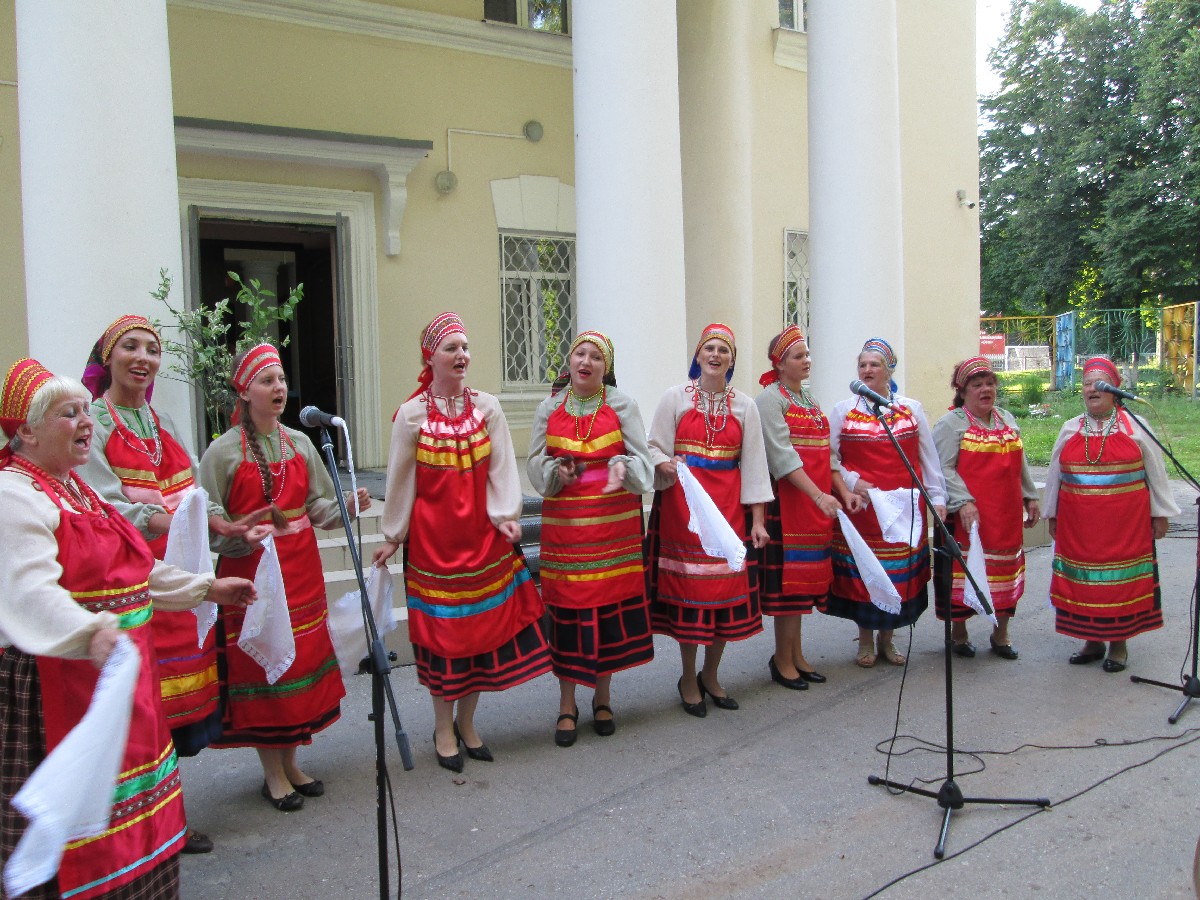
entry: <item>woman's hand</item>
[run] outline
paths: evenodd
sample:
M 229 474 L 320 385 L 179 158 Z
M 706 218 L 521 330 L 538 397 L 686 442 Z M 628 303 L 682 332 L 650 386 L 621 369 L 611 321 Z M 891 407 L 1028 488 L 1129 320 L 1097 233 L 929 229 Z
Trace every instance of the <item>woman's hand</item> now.
M 562 487 L 568 487 L 574 484 L 583 473 L 585 466 L 582 462 L 577 463 L 575 459 L 571 457 L 561 457 L 558 461 L 558 470 L 559 480 Z
M 377 568 L 383 568 L 387 566 L 388 561 L 396 552 L 399 548 L 399 542 L 388 540 L 384 540 L 375 551 L 372 558 L 372 565 Z
M 1046 521 L 1049 533 L 1052 540 L 1056 537 L 1056 517 L 1046 517 Z
M 677 464 L 680 460 L 680 457 L 676 457 L 671 460 L 665 461 L 656 465 L 655 470 L 659 480 L 668 488 L 674 485 L 678 478 Z
M 358 487 L 356 493 L 346 492 L 345 497 L 345 501 L 349 515 L 353 519 L 356 514 L 354 505 L 352 501 L 357 495 L 359 510 L 364 511 L 370 508 L 372 502 L 367 488 L 363 487 Z
M 120 629 L 105 627 L 94 632 L 89 642 L 88 652 L 90 661 L 98 669 L 102 669 L 118 640 L 121 634 Z
M 168 534 L 173 518 L 173 514 L 169 512 L 154 513 L 147 522 L 147 531 L 153 534 L 158 535 Z
M 769 542 L 770 538 L 764 524 L 758 523 L 753 523 L 751 530 L 751 540 L 754 548 L 759 549 L 764 548 Z
M 869 504 L 869 491 L 876 489 L 875 485 L 864 478 L 859 478 L 853 489 L 853 493 L 860 497 L 864 502 L 864 506 Z
M 945 504 L 933 504 L 934 511 L 940 520 L 944 522 L 948 513 L 947 508 Z
M 219 605 L 230 606 L 245 608 L 255 601 L 257 595 L 252 581 L 239 577 L 223 577 L 214 580 L 205 598 Z
M 1032 528 L 1037 524 L 1040 519 L 1040 508 L 1037 499 L 1029 499 L 1024 502 L 1025 508 L 1025 517 L 1024 528 Z
M 261 545 L 263 541 L 274 533 L 274 525 L 267 523 L 263 523 L 249 528 L 241 536 L 243 541 L 248 545 L 255 548 Z
M 1155 540 L 1162 539 L 1168 532 L 1169 522 L 1167 517 L 1152 517 L 1153 536 Z
M 230 538 L 244 538 L 247 533 L 269 510 L 270 506 L 265 506 L 260 509 L 251 512 L 232 520 L 228 520 L 220 516 L 209 516 L 209 529 L 220 536 Z
M 817 498 L 812 498 L 812 500 L 822 514 L 831 519 L 835 518 L 840 505 L 837 499 L 829 494 L 820 493 Z
M 627 469 L 625 462 L 618 459 L 611 463 L 608 468 L 608 480 L 601 492 L 607 494 L 616 492 L 622 488 Z
M 979 513 L 977 505 L 972 501 L 967 501 L 957 512 L 958 521 L 961 525 L 965 533 L 969 535 L 973 525 L 979 521 Z
M 497 525 L 497 529 L 505 539 L 511 543 L 518 543 L 521 537 L 521 527 L 519 521 L 515 520 L 507 520 Z

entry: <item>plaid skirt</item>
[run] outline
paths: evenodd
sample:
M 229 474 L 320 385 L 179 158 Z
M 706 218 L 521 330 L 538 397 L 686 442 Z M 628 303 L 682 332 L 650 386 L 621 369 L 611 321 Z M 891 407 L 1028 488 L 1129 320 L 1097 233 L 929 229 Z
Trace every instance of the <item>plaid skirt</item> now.
M 558 678 L 594 688 L 601 677 L 651 661 L 654 655 L 648 603 L 642 595 L 594 608 L 577 609 L 548 604 L 549 640 L 553 672 Z
M 8 860 L 29 822 L 11 804 L 12 799 L 45 756 L 45 737 L 42 723 L 39 675 L 34 657 L 11 648 L 0 654 L 0 867 Z M 173 854 L 160 865 L 137 879 L 103 895 L 108 900 L 172 900 L 179 897 L 179 869 L 178 854 Z M 22 895 L 23 900 L 57 900 L 60 896 L 56 877 Z M 8 897 L 0 883 L 0 898 Z
M 651 609 L 652 628 L 654 633 L 667 635 L 681 643 L 710 645 L 717 641 L 736 641 L 746 639 L 762 632 L 762 620 L 757 591 L 752 590 L 748 599 L 735 605 L 713 609 L 658 602 L 653 603 Z
M 498 648 L 469 657 L 455 658 L 444 657 L 416 644 L 412 645 L 420 683 L 428 688 L 432 696 L 447 701 L 453 701 L 476 692 L 498 692 L 519 685 L 551 670 L 550 652 L 539 620 L 535 620 Z

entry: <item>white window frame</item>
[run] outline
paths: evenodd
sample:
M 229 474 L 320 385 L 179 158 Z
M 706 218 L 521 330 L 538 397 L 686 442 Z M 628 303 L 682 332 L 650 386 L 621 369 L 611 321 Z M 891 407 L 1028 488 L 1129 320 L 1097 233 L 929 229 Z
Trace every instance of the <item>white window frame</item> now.
M 504 20 L 486 19 L 485 21 L 512 26 L 547 34 L 560 34 L 566 36 L 570 36 L 571 16 L 571 0 L 562 0 L 566 18 L 567 30 L 562 32 L 545 31 L 541 29 L 535 29 L 531 26 L 529 16 L 529 0 L 515 0 L 516 22 L 508 22 Z
M 526 295 L 530 302 L 541 295 L 541 285 L 552 280 L 567 284 L 570 298 L 570 320 L 564 333 L 571 339 L 576 333 L 578 314 L 577 302 L 576 237 L 573 233 L 506 229 L 498 231 L 499 275 L 498 286 L 501 334 L 501 375 L 504 395 L 520 395 L 535 391 L 541 394 L 554 379 L 545 377 L 517 380 L 509 378 L 509 350 L 508 317 L 506 313 L 507 293 L 506 288 L 510 281 L 525 281 L 530 285 Z M 505 269 L 505 243 L 507 239 L 545 240 L 568 243 L 570 247 L 569 269 L 565 273 Z M 526 357 L 530 362 L 541 357 L 541 348 L 538 344 L 539 333 L 533 326 L 534 314 L 538 312 L 535 306 L 528 311 L 523 338 Z
M 792 13 L 792 20 L 794 24 L 790 26 L 783 24 L 782 17 L 780 19 L 779 27 L 786 30 L 802 33 L 807 33 L 807 0 L 779 0 L 779 7 L 790 6 Z

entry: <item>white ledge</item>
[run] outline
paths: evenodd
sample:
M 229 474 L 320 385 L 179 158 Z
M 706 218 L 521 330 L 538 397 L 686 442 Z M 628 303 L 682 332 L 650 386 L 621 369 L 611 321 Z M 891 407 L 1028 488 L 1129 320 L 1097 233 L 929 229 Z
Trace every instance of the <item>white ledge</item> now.
M 417 43 L 565 68 L 572 66 L 571 40 L 569 36 L 507 25 L 397 7 L 361 0 L 168 0 L 170 6 L 208 11 L 412 43 Z
M 804 72 L 808 72 L 808 36 L 806 32 L 783 28 L 773 28 L 774 60 L 777 65 L 795 70 Z
M 176 150 L 206 155 L 357 169 L 371 172 L 378 180 L 382 195 L 385 232 L 384 247 L 388 257 L 400 254 L 400 231 L 407 201 L 407 176 L 431 150 L 432 142 L 299 129 L 177 117 L 175 127 Z

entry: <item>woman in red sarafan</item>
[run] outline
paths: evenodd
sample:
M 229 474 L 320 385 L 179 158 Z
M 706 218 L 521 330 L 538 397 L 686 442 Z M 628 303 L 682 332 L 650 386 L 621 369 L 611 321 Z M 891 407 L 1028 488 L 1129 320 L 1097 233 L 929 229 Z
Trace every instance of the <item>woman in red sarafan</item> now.
M 77 381 L 55 377 L 34 360 L 25 359 L 10 368 L 0 398 L 0 425 L 11 441 L 0 453 L 0 543 L 14 551 L 0 571 L 0 738 L 0 868 L 4 865 L 26 828 L 26 819 L 11 806 L 13 797 L 43 759 L 81 719 L 90 702 L 101 668 L 121 635 L 129 637 L 141 658 L 127 741 L 114 790 L 110 823 L 99 836 L 68 843 L 56 876 L 23 896 L 33 898 L 174 898 L 178 896 L 178 858 L 186 833 L 177 758 L 161 703 L 151 630 L 154 609 L 187 610 L 205 599 L 241 606 L 253 598 L 253 586 L 247 579 L 192 575 L 156 561 L 138 531 L 72 472 L 88 458 L 93 430 L 88 392 Z M 81 777 L 86 777 L 86 761 L 81 761 Z
M 568 354 L 568 371 L 554 384 L 554 392 L 539 405 L 532 425 L 527 470 L 532 485 L 545 497 L 542 513 L 540 582 L 550 621 L 549 639 L 554 671 L 560 682 L 560 702 L 554 742 L 565 748 L 575 743 L 578 712 L 575 697 L 576 684 L 593 689 L 593 728 L 599 736 L 611 736 L 616 730 L 610 692 L 613 673 L 651 661 L 653 653 L 643 558 L 642 495 L 652 489 L 653 473 L 641 417 L 635 401 L 617 389 L 614 371 L 614 349 L 607 335 L 587 330 L 574 339 Z
M 1047 475 L 1043 508 L 1055 544 L 1050 596 L 1056 612 L 1056 632 L 1086 641 L 1068 661 L 1079 666 L 1104 659 L 1103 670 L 1111 674 L 1125 670 L 1128 659 L 1127 639 L 1162 626 L 1161 601 L 1154 541 L 1166 534 L 1169 518 L 1181 512 L 1172 497 L 1160 450 L 1125 410 L 1117 406 L 1113 395 L 1096 389 L 1100 381 L 1119 386 L 1121 377 L 1112 360 L 1100 355 L 1084 362 L 1082 386 L 1085 414 L 1064 423 L 1054 447 Z
M 405 545 L 405 583 L 409 628 L 420 682 L 428 687 L 435 712 L 434 750 L 439 766 L 460 773 L 465 765 L 457 745 L 463 744 L 470 759 L 491 762 L 494 757 L 475 729 L 474 714 L 482 691 L 502 691 L 549 671 L 550 656 L 540 623 L 544 607 L 519 548 L 522 495 L 515 457 L 505 418 L 496 397 L 466 387 L 470 355 L 465 326 L 455 313 L 442 313 L 421 334 L 422 367 L 418 387 L 394 416 L 382 524 L 385 540 L 373 557 L 379 567 Z

